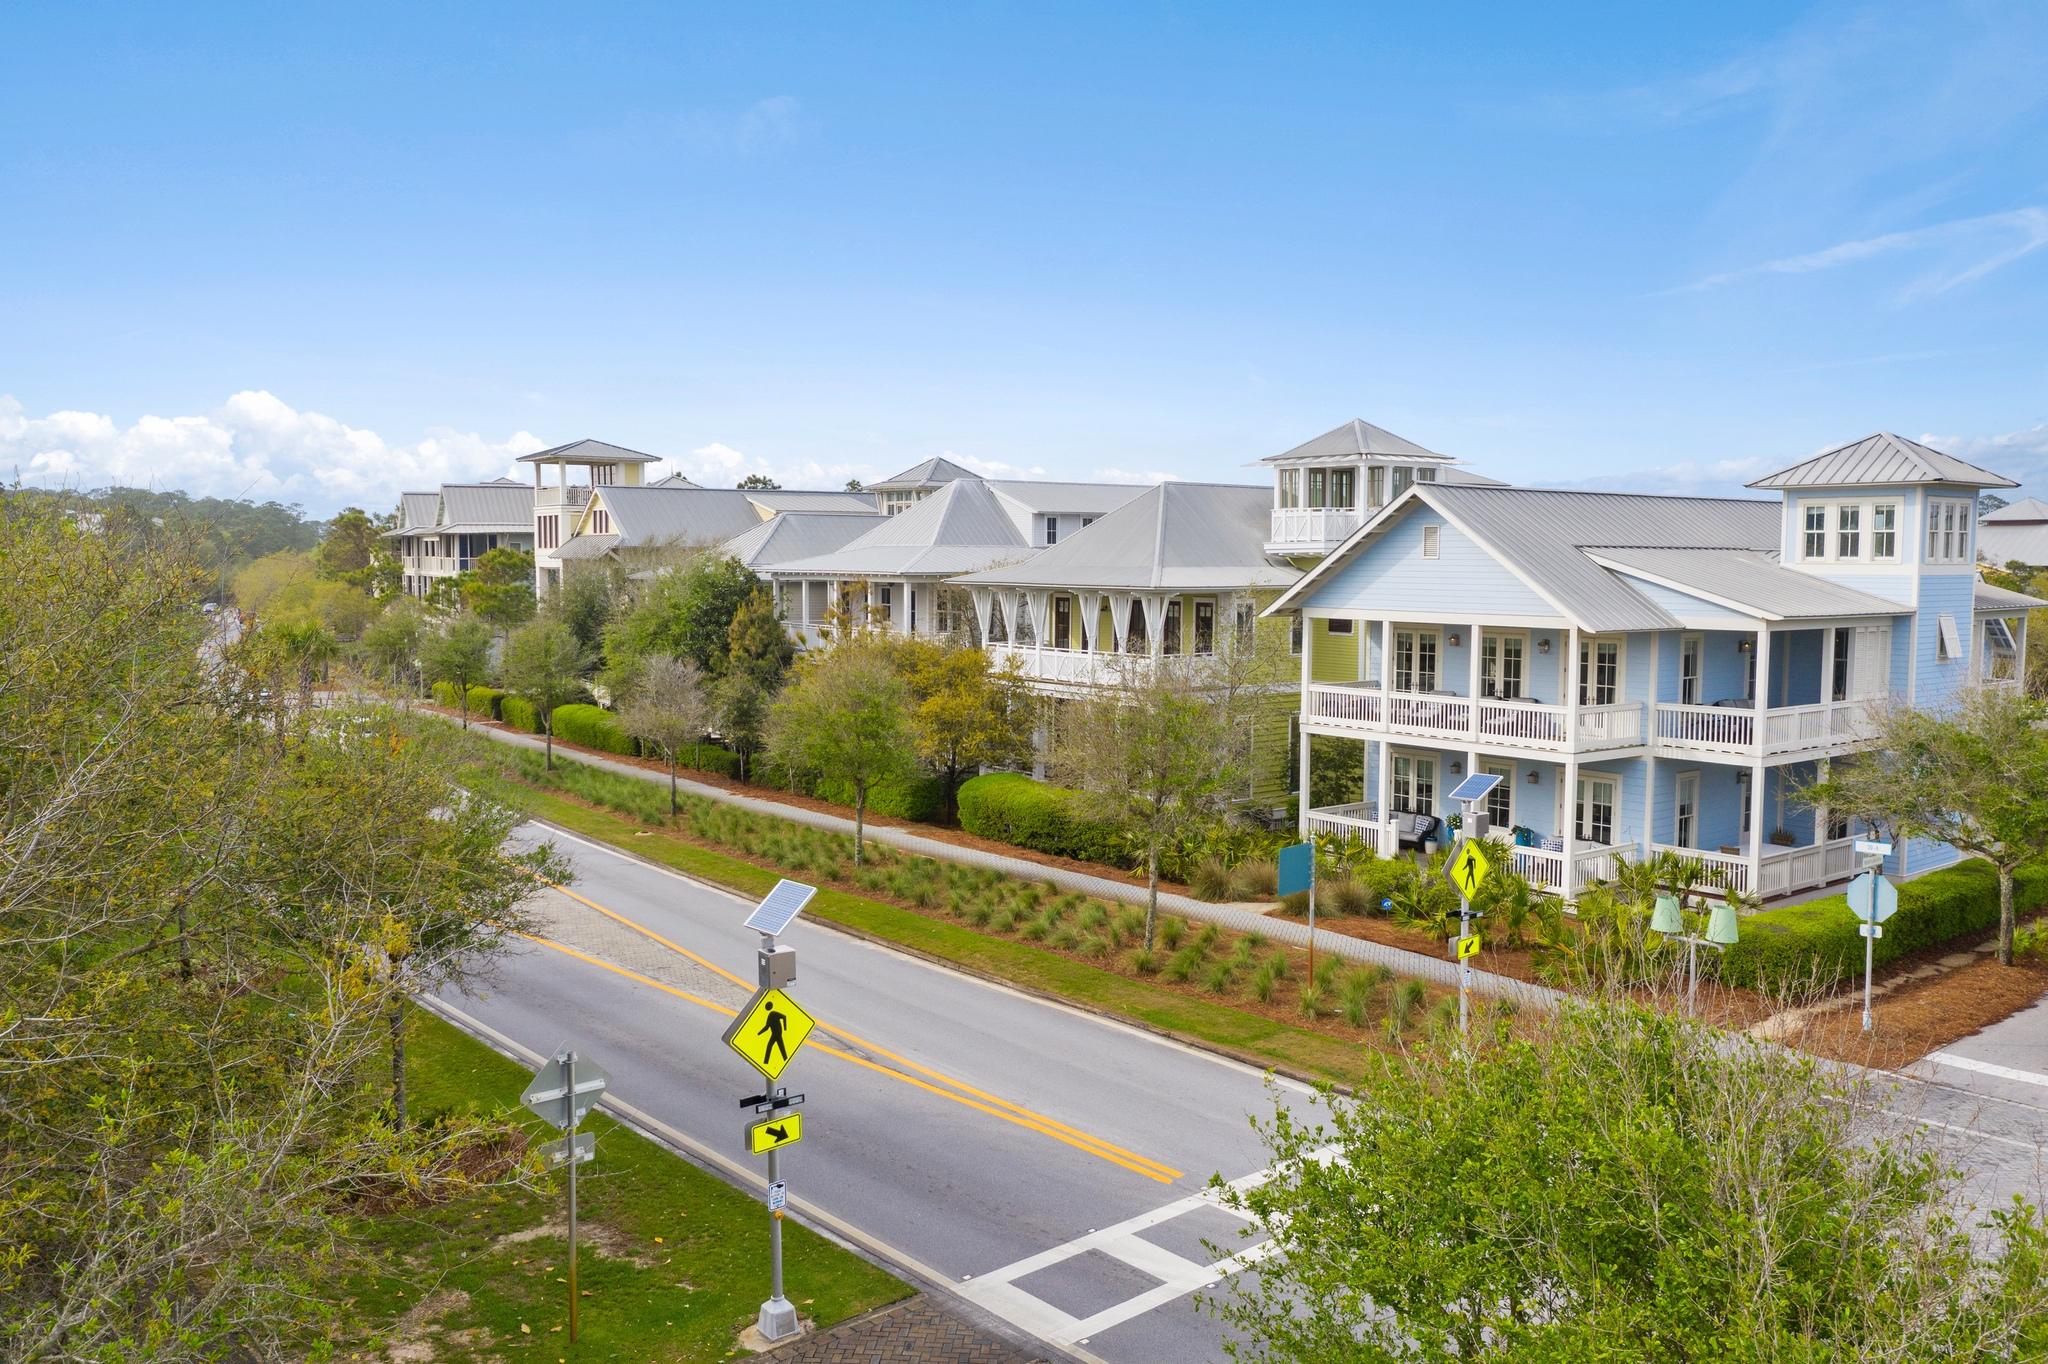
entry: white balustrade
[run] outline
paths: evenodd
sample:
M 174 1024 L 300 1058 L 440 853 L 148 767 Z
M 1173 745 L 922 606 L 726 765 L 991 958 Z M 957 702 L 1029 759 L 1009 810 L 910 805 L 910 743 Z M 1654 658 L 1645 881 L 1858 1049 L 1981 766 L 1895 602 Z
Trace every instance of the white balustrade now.
M 1271 515 L 1271 538 L 1274 543 L 1301 544 L 1334 543 L 1343 539 L 1363 523 L 1363 513 L 1356 509 L 1340 508 L 1274 508 Z
M 1746 749 L 1751 746 L 1754 735 L 1754 710 L 1740 708 L 1660 703 L 1656 707 L 1657 740 L 1661 743 L 1685 746 Z
M 1471 723 L 1471 703 L 1467 698 L 1396 692 L 1389 697 L 1389 723 L 1392 728 L 1414 733 L 1443 736 L 1466 735 Z
M 1580 748 L 1631 746 L 1643 743 L 1643 706 L 1639 703 L 1620 703 L 1607 705 L 1582 707 L 1579 712 L 1578 730 Z
M 1523 701 L 1486 699 L 1478 703 L 1480 737 L 1503 742 L 1560 745 L 1565 742 L 1569 731 L 1567 712 L 1561 707 Z
M 1373 802 L 1356 802 L 1338 806 L 1314 808 L 1308 812 L 1307 825 L 1309 834 L 1327 834 L 1380 846 L 1383 826 L 1378 817 L 1377 805 Z
M 1312 682 L 1307 689 L 1305 699 L 1305 712 L 1309 719 L 1367 727 L 1378 727 L 1381 723 L 1381 694 L 1376 683 L 1329 684 Z

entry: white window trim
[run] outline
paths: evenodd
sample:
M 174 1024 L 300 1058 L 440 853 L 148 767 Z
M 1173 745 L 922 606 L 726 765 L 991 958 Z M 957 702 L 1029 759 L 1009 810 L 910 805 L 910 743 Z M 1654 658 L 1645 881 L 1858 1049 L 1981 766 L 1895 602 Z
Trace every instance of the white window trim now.
M 1436 689 L 1441 689 L 1443 679 L 1444 657 L 1442 631 L 1435 627 L 1396 626 L 1390 629 L 1387 643 L 1389 656 L 1386 662 L 1388 686 L 1396 691 L 1400 690 L 1394 680 L 1397 676 L 1396 660 L 1399 652 L 1398 638 L 1404 633 L 1415 636 L 1415 653 L 1420 654 L 1420 639 L 1424 636 L 1430 636 L 1435 644 L 1434 654 L 1435 658 Z M 1430 694 L 1422 692 L 1403 692 L 1400 694 Z
M 1673 791 L 1672 824 L 1673 845 L 1682 848 L 1697 849 L 1700 830 L 1701 808 L 1700 794 L 1701 774 L 1698 769 L 1689 769 L 1675 774 Z M 1689 781 L 1692 789 L 1692 827 L 1690 832 L 1691 842 L 1687 842 L 1681 828 L 1684 802 L 1683 791 Z
M 1704 667 L 1705 641 L 1703 633 L 1689 632 L 1680 635 L 1677 663 L 1678 695 L 1680 704 L 1701 704 L 1701 698 L 1704 694 Z M 1685 697 L 1686 671 L 1685 666 L 1687 644 L 1693 645 L 1693 655 L 1697 668 L 1693 678 L 1695 685 L 1693 698 L 1689 703 Z
M 1800 502 L 1793 532 L 1799 561 L 1809 563 L 1896 565 L 1904 561 L 1902 549 L 1907 528 L 1904 500 L 1896 496 L 1815 499 Z M 1877 508 L 1891 506 L 1894 512 L 1893 553 L 1881 556 L 1875 552 Z M 1840 553 L 1840 537 L 1843 532 L 1842 517 L 1845 512 L 1854 513 L 1856 520 L 1857 553 L 1848 557 Z M 1807 536 L 1814 533 L 1807 524 L 1808 515 L 1815 512 L 1821 513 L 1823 552 L 1817 555 L 1808 552 Z
M 1421 557 L 1426 560 L 1438 560 L 1441 556 L 1441 527 L 1433 523 L 1422 525 L 1421 532 Z
M 1398 800 L 1398 776 L 1394 764 L 1403 759 L 1410 762 L 1410 786 L 1414 785 L 1414 763 L 1425 762 L 1431 764 L 1430 781 L 1430 801 L 1428 806 L 1416 812 L 1435 815 L 1434 807 L 1439 792 L 1438 781 L 1442 774 L 1442 763 L 1439 754 L 1431 750 L 1403 748 L 1390 749 L 1388 758 L 1389 766 L 1388 782 L 1390 805 Z
M 1500 630 L 1486 628 L 1479 641 L 1482 697 L 1484 697 L 1486 649 L 1491 645 L 1495 647 L 1495 681 L 1498 685 L 1499 662 L 1502 656 L 1495 641 L 1519 640 L 1522 646 L 1522 667 L 1521 690 L 1523 695 L 1513 698 L 1496 697 L 1492 699 L 1505 699 L 1526 700 L 1530 679 L 1530 660 L 1534 653 L 1530 632 L 1523 630 Z
M 1620 810 L 1621 779 L 1618 774 L 1594 772 L 1580 772 L 1577 789 L 1573 793 L 1573 804 L 1569 812 L 1575 839 L 1601 846 L 1614 846 L 1614 840 L 1619 837 L 1618 822 Z M 1606 785 L 1609 789 L 1609 796 L 1606 802 L 1609 812 L 1609 839 L 1603 843 L 1584 831 L 1579 816 L 1582 807 L 1590 807 L 1591 802 L 1585 798 L 1594 785 Z
M 1580 646 L 1589 664 L 1594 656 L 1593 651 L 1600 643 L 1612 643 L 1616 645 L 1616 661 L 1615 704 L 1622 704 L 1628 699 L 1629 657 L 1628 636 L 1624 634 L 1581 635 Z M 1575 688 L 1580 685 L 1579 660 L 1573 659 L 1569 665 L 1573 670 L 1570 676 L 1570 685 Z M 1591 671 L 1589 667 L 1587 679 L 1587 695 L 1591 696 Z M 1588 706 L 1600 704 L 1588 699 L 1580 703 Z

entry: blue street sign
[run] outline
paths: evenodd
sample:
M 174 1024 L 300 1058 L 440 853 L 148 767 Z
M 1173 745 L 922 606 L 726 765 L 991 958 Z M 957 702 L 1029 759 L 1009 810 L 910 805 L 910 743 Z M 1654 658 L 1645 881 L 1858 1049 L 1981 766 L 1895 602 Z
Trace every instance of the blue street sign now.
M 1306 842 L 1282 848 L 1277 856 L 1277 893 L 1283 896 L 1310 890 L 1313 877 L 1313 845 Z
M 1863 922 L 1880 924 L 1888 920 L 1897 910 L 1897 887 L 1873 869 L 1860 874 L 1850 884 L 1847 891 L 1848 902 L 1855 916 Z

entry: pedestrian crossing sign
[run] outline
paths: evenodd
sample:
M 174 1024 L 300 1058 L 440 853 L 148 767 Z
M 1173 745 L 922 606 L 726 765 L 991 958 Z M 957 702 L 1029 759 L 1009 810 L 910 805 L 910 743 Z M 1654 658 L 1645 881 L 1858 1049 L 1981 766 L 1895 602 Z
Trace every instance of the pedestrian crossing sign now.
M 771 1081 L 778 1079 L 815 1025 L 815 1020 L 778 987 L 758 990 L 723 1034 L 723 1042 Z
M 1444 875 L 1459 894 L 1469 899 L 1484 885 L 1490 873 L 1490 861 L 1477 840 L 1467 839 L 1461 842 L 1445 866 Z

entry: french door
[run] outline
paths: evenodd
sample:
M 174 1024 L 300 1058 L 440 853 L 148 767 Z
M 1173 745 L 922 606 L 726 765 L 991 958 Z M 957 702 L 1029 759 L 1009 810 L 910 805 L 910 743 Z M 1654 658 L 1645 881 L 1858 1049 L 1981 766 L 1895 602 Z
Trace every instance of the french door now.
M 1428 756 L 1396 752 L 1391 759 L 1391 795 L 1394 810 L 1405 813 L 1434 813 L 1436 760 Z
M 1481 695 L 1503 699 L 1518 699 L 1524 696 L 1525 663 L 1527 640 L 1524 635 L 1487 633 L 1481 639 Z
M 1614 842 L 1614 825 L 1617 800 L 1617 781 L 1613 776 L 1583 775 L 1578 779 L 1574 825 L 1576 839 L 1581 842 L 1607 846 Z

